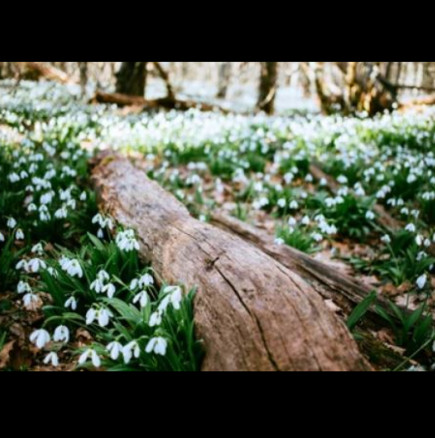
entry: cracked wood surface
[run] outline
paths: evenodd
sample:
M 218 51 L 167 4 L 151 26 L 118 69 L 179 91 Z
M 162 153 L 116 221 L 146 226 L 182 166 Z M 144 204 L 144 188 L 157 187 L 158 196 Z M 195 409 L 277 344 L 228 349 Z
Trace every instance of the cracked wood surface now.
M 195 286 L 199 289 L 194 302 L 195 325 L 197 336 L 204 341 L 205 355 L 202 370 L 367 370 L 372 369 L 359 352 L 355 342 L 345 326 L 327 307 L 315 290 L 297 274 L 241 238 L 215 227 L 192 218 L 186 208 L 173 196 L 147 177 L 144 172 L 134 167 L 126 158 L 106 152 L 96 159 L 92 175 L 101 208 L 123 225 L 136 230 L 140 244 L 140 252 L 152 265 L 157 275 L 169 283 L 183 283 L 188 289 Z

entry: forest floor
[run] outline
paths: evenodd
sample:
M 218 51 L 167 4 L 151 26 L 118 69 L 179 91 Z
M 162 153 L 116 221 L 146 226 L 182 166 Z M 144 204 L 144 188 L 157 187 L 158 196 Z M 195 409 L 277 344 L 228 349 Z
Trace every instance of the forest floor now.
M 379 316 L 385 319 L 385 328 L 374 334 L 404 360 L 397 369 L 431 369 L 433 362 L 433 317 L 435 313 L 435 110 L 399 112 L 370 118 L 310 115 L 285 117 L 226 115 L 194 111 L 128 114 L 114 107 L 83 104 L 65 88 L 57 84 L 24 82 L 11 94 L 5 86 L 0 91 L 0 369 L 13 370 L 82 369 L 199 370 L 202 356 L 201 341 L 194 338 L 192 293 L 184 295 L 179 285 L 167 285 L 139 260 L 135 235 L 99 212 L 89 180 L 89 160 L 97 150 L 111 148 L 126 154 L 152 178 L 177 197 L 200 221 L 209 221 L 213 211 L 219 209 L 268 232 L 276 244 L 292 246 L 357 279 L 388 300 L 400 323 L 394 322 L 379 309 Z M 346 317 L 337 304 L 329 300 L 328 307 L 346 322 Z M 357 325 L 365 320 L 362 310 Z

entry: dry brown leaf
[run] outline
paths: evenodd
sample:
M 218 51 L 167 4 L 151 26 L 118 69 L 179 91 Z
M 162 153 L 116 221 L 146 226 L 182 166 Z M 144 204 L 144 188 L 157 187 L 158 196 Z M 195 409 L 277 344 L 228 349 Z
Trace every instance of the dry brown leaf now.
M 4 368 L 8 363 L 9 362 L 10 354 L 12 350 L 16 340 L 12 340 L 5 344 L 0 352 L 0 369 Z

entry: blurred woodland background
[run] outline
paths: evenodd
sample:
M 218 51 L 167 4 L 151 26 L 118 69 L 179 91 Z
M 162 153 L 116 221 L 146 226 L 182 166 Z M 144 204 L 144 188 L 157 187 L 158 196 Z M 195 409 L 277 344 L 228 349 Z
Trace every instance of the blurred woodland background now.
M 31 80 L 48 79 L 80 87 L 80 96 L 100 102 L 142 106 L 187 109 L 196 105 L 206 110 L 211 106 L 217 106 L 226 111 L 248 112 L 263 111 L 268 114 L 281 113 L 288 111 L 320 111 L 325 114 L 335 113 L 352 114 L 364 112 L 371 115 L 405 105 L 435 103 L 435 62 L 429 62 L 51 62 L 0 62 L 0 79 L 12 78 L 12 86 L 18 84 L 23 79 Z

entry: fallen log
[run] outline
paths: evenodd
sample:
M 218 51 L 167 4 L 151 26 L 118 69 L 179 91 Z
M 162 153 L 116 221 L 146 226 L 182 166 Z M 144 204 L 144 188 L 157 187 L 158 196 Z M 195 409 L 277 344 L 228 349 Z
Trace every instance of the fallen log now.
M 323 298 L 333 300 L 342 310 L 345 315 L 350 314 L 354 307 L 371 293 L 371 289 L 347 275 L 340 272 L 329 265 L 319 261 L 300 251 L 287 245 L 279 245 L 274 242 L 274 238 L 268 233 L 222 212 L 218 211 L 211 214 L 211 223 L 226 231 L 234 234 L 251 243 L 287 268 L 299 275 L 313 287 Z M 375 327 L 383 326 L 381 318 L 370 308 L 367 313 Z M 378 297 L 378 302 L 391 317 L 396 317 L 382 297 Z
M 297 274 L 241 238 L 193 218 L 182 204 L 122 156 L 106 153 L 96 158 L 91 178 L 98 194 L 100 207 L 125 226 L 135 229 L 140 243 L 140 253 L 152 266 L 157 276 L 171 283 L 182 283 L 188 288 L 199 287 L 194 303 L 195 326 L 198 337 L 204 341 L 205 354 L 202 370 L 368 370 L 372 368 L 360 353 L 355 342 L 346 327 L 326 305 L 318 293 Z
M 133 96 L 120 93 L 106 93 L 100 90 L 97 90 L 90 103 L 102 103 L 115 104 L 119 106 L 138 106 L 143 107 L 143 110 L 147 110 L 160 108 L 169 109 L 176 109 L 182 111 L 186 111 L 193 108 L 196 108 L 202 111 L 209 111 L 218 110 L 226 114 L 228 111 L 218 106 L 205 103 L 186 100 L 175 99 L 171 97 L 167 97 L 155 99 L 146 99 L 140 96 Z
M 25 78 L 39 79 L 41 77 L 64 84 L 72 83 L 73 82 L 69 75 L 61 70 L 55 67 L 38 62 L 19 62 L 19 67 L 21 71 L 21 75 Z

